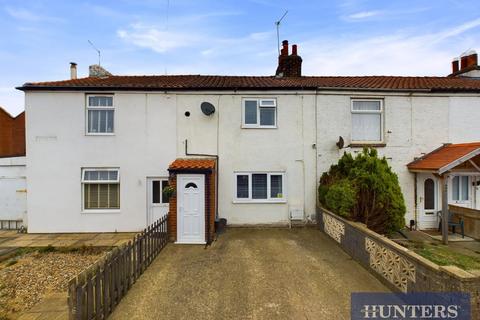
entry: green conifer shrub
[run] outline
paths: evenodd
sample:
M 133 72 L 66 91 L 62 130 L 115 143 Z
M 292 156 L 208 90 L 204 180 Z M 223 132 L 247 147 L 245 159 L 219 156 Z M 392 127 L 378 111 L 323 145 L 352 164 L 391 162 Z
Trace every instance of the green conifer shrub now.
M 406 208 L 397 175 L 392 171 L 385 158 L 379 158 L 376 149 L 365 149 L 354 158 L 351 154 L 345 153 L 337 164 L 332 165 L 329 170 L 322 175 L 318 191 L 320 203 L 328 209 L 351 220 L 364 223 L 372 230 L 382 234 L 389 234 L 404 227 Z

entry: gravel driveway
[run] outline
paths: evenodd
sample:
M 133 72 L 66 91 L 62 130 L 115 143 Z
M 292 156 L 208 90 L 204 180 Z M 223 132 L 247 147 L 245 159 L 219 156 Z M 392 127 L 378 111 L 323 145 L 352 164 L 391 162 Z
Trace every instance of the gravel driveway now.
M 133 287 L 114 312 L 111 319 L 316 319 L 350 319 L 350 293 L 362 291 L 389 291 L 388 289 L 340 249 L 332 239 L 314 228 L 280 229 L 261 229 L 231 228 L 206 250 L 203 246 L 181 245 L 169 244 Z

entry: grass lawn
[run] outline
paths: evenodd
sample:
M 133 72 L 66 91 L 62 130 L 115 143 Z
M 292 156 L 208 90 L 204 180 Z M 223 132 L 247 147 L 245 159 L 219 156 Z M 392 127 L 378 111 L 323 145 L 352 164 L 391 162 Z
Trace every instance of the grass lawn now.
M 452 250 L 446 246 L 442 245 L 424 244 L 420 244 L 416 243 L 414 247 L 410 248 L 418 254 L 431 261 L 437 264 L 442 266 L 449 265 L 453 265 L 465 270 L 480 270 L 480 258 L 468 255 Z

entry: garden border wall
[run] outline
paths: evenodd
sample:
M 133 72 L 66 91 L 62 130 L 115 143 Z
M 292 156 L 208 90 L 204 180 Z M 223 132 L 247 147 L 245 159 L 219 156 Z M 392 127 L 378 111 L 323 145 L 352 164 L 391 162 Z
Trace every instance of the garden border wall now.
M 349 221 L 323 208 L 317 208 L 317 222 L 320 229 L 338 243 L 344 251 L 373 274 L 386 285 L 394 291 L 407 293 L 408 292 L 466 292 L 471 294 L 472 319 L 480 319 L 480 274 L 474 274 L 453 266 L 440 266 L 422 257 L 414 252 L 371 230 L 361 223 Z

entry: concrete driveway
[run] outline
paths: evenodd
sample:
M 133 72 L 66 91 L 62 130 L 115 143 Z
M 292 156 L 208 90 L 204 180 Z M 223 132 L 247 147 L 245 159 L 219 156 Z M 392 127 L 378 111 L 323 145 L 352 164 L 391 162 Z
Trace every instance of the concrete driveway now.
M 389 291 L 385 286 L 342 251 L 332 239 L 314 228 L 286 229 L 260 229 L 230 228 L 210 247 L 169 244 L 137 282 L 121 302 L 110 319 L 315 319 L 350 319 L 350 292 Z

